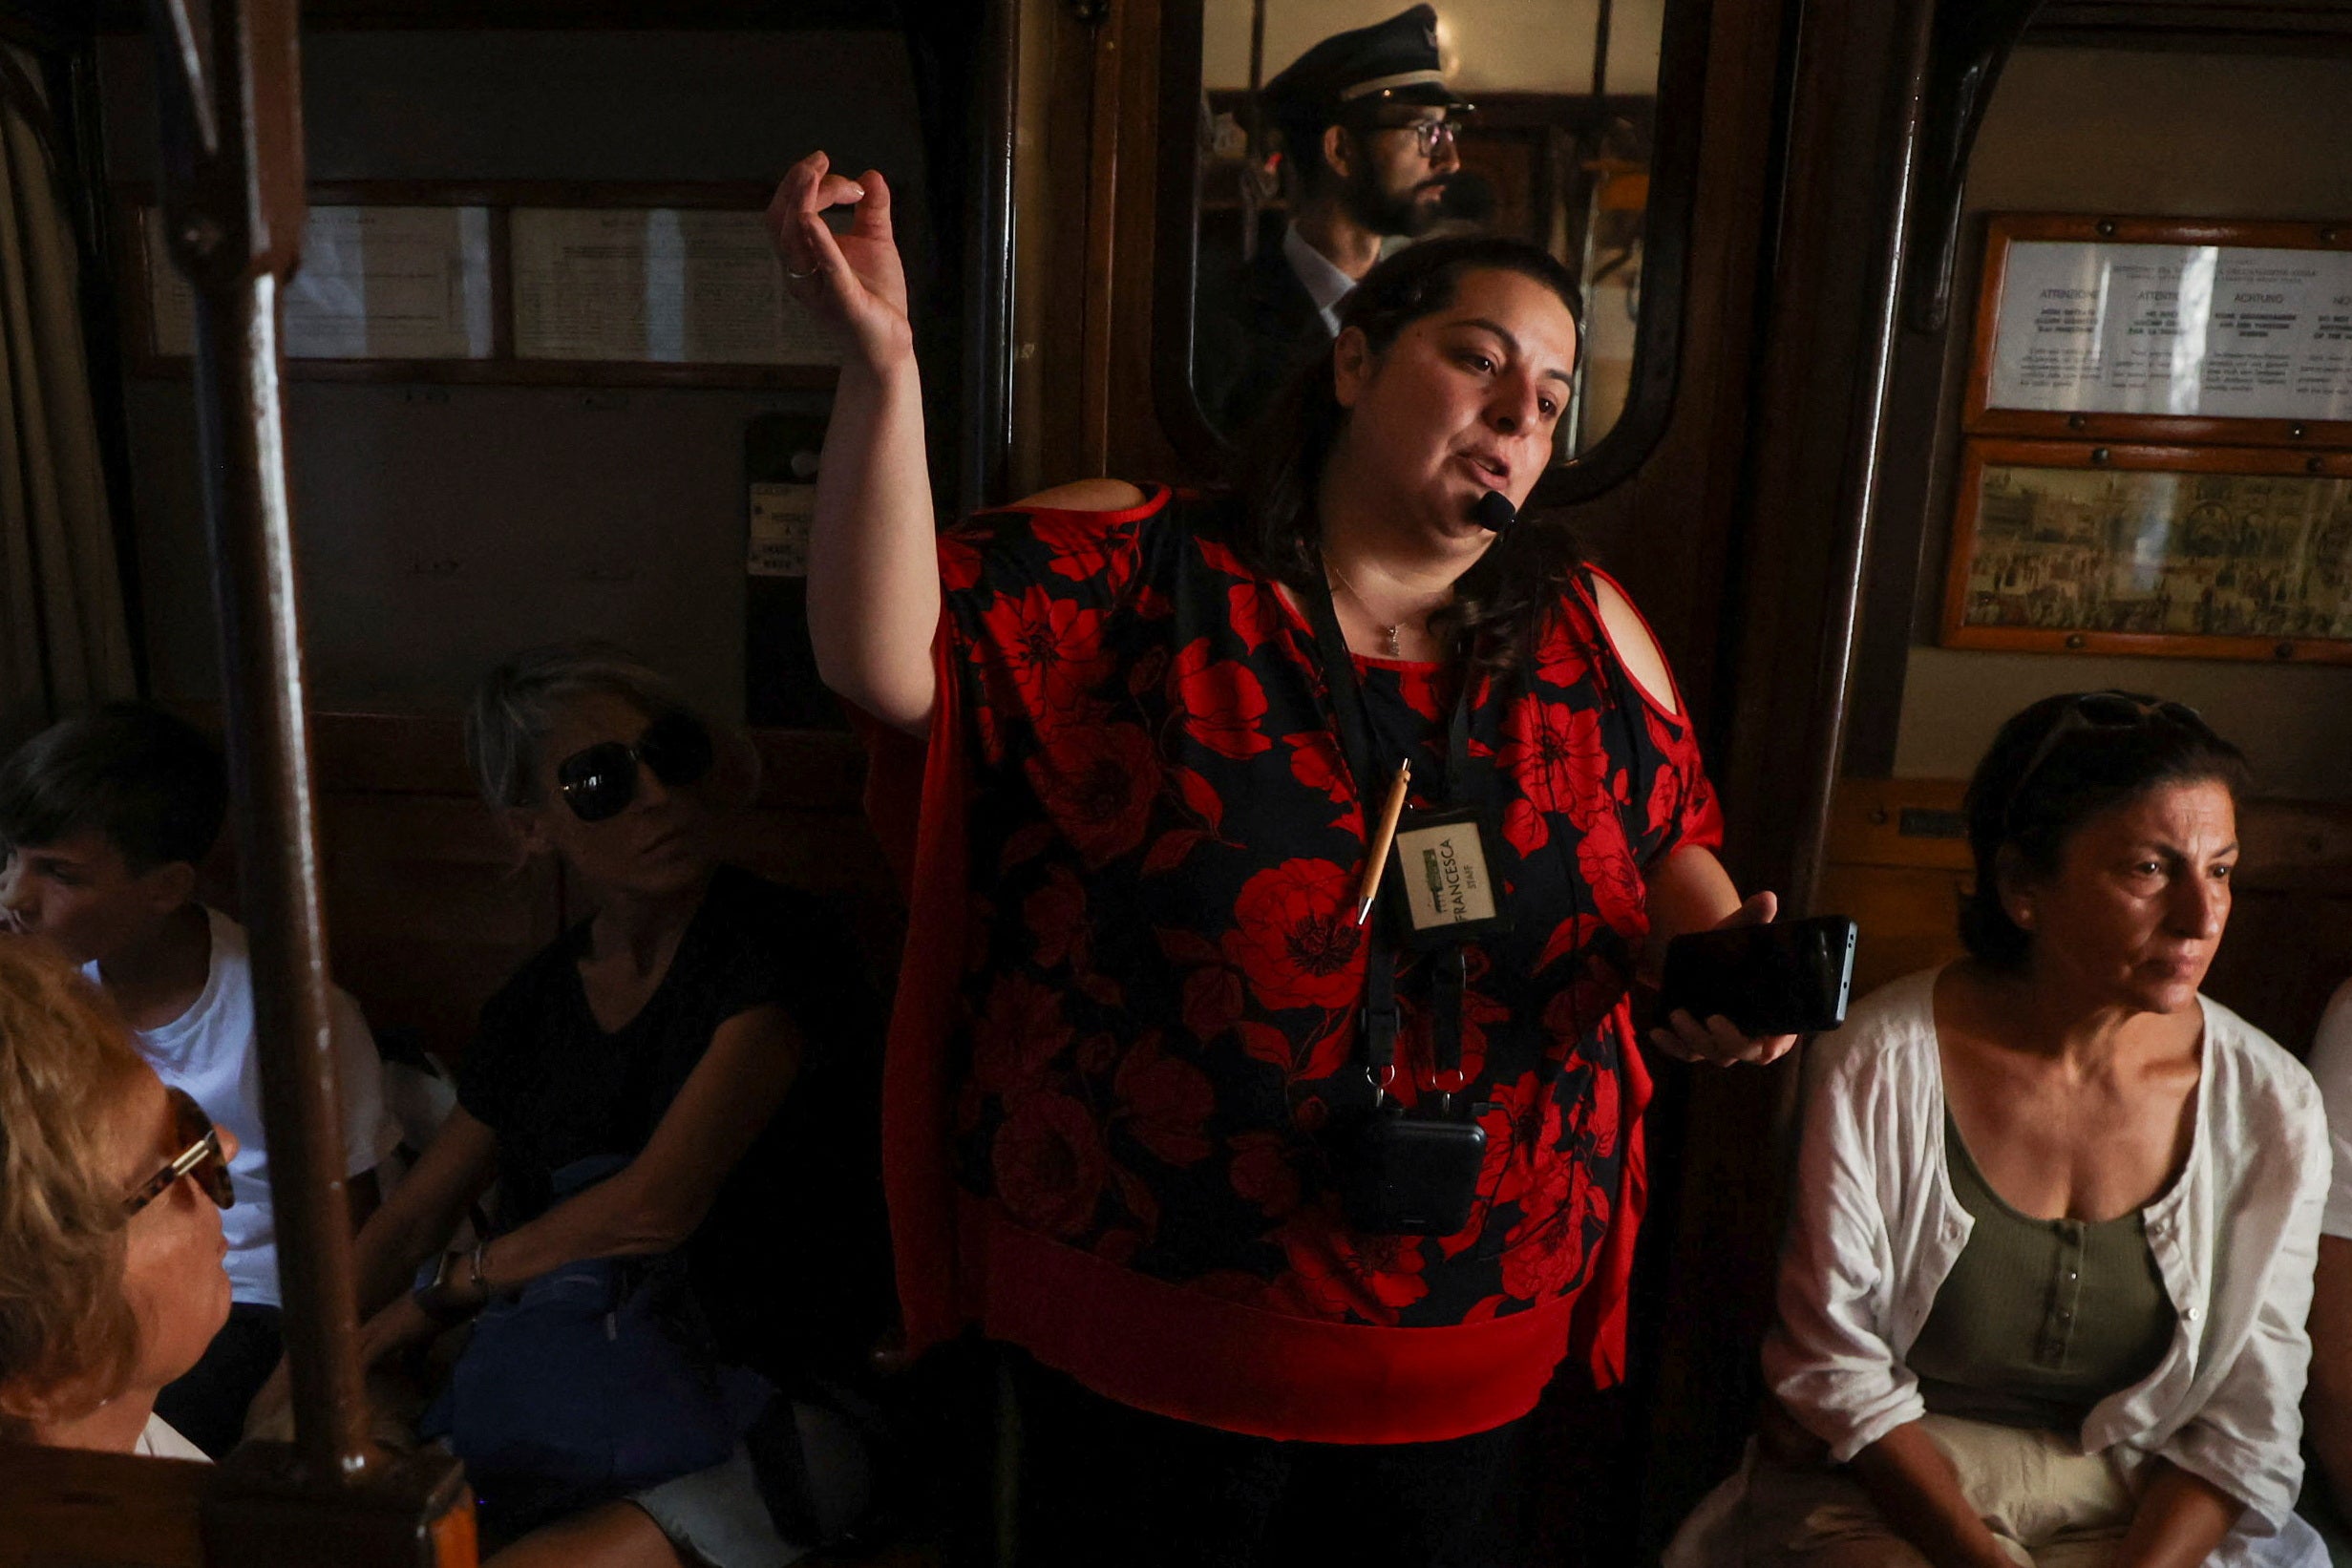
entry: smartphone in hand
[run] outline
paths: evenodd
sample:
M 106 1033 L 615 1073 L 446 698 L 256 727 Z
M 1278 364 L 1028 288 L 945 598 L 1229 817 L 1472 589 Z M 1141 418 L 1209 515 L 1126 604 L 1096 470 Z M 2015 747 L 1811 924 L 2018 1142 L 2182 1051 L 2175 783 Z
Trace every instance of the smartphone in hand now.
M 1854 921 L 1842 916 L 1823 916 L 1801 921 L 1723 928 L 1680 936 L 1667 943 L 1661 992 L 1661 1016 L 1685 1008 L 1700 1020 L 1723 1015 L 1748 1037 L 1821 1032 L 1840 1027 L 1847 1011 L 1857 932 Z

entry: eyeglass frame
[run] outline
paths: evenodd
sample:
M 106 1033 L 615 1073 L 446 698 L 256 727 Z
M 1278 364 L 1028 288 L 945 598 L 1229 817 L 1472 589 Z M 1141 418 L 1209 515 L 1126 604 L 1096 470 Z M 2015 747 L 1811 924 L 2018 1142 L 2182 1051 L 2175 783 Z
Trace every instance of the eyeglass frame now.
M 1387 123 L 1373 118 L 1360 127 L 1365 133 L 1406 131 L 1413 133 L 1419 155 L 1425 159 L 1433 159 L 1441 142 L 1453 146 L 1458 153 L 1463 123 L 1457 117 L 1443 116 L 1434 119 L 1415 119 L 1402 122 Z
M 2032 781 L 2067 736 L 2087 731 L 2144 729 L 2151 720 L 2161 718 L 2179 726 L 2209 730 L 2198 711 L 2172 700 L 2111 689 L 2076 694 L 2043 736 L 2008 792 L 2002 815 L 2005 837 L 2015 836 L 2017 810 Z M 2130 710 L 2128 715 L 2103 721 L 2093 716 L 2088 706 L 2095 701 L 2112 703 Z
M 126 1218 L 138 1214 L 185 1177 L 199 1173 L 209 1159 L 214 1169 L 203 1176 L 201 1188 L 222 1212 L 232 1208 L 235 1200 L 228 1155 L 221 1142 L 218 1126 L 192 1095 L 175 1086 L 164 1086 L 181 1131 L 201 1125 L 202 1134 L 125 1198 Z
M 674 709 L 651 718 L 634 742 L 602 741 L 568 754 L 556 765 L 557 793 L 578 820 L 589 826 L 618 817 L 637 798 L 637 770 L 648 771 L 667 789 L 688 789 L 709 777 L 716 765 L 716 743 L 709 726 L 692 713 Z M 565 776 L 587 766 L 585 759 L 607 751 L 618 751 L 627 761 L 627 789 L 611 810 L 592 815 L 583 807 L 583 796 L 589 793 L 588 778 Z M 699 738 L 702 760 L 698 769 L 672 777 L 661 764 L 647 757 L 645 749 L 647 738 L 666 726 L 686 726 Z

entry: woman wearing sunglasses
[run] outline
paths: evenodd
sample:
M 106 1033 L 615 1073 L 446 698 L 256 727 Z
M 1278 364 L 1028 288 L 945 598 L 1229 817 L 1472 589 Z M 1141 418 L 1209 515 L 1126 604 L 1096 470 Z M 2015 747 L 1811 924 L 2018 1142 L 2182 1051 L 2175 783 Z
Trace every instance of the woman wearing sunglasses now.
M 215 1131 L 194 1100 L 164 1086 L 136 1051 L 109 1006 L 64 960 L 29 942 L 0 942 L 0 1438 L 201 1461 L 203 1454 L 152 1412 L 157 1393 L 195 1366 L 228 1315 L 229 1291 L 221 1212 L 232 1205 L 227 1167 L 236 1140 Z
M 1854 1568 L 2323 1566 L 2325 1550 L 2294 1511 L 2314 1261 L 2331 1158 L 2318 1091 L 2303 1068 L 2265 1035 L 2198 992 L 2229 916 L 2243 758 L 2188 708 L 2122 692 L 2046 698 L 2006 723 L 1972 780 L 1965 804 L 1977 879 L 1960 921 L 1967 958 L 1880 989 L 1816 1048 L 1796 1192 L 1765 1369 L 1776 1396 L 1751 1466 L 1705 1506 L 1667 1561 Z
M 484 795 L 526 855 L 560 863 L 568 898 L 595 911 L 524 965 L 489 1004 L 458 1071 L 458 1108 L 358 1240 L 368 1355 L 376 1360 L 488 1306 L 456 1370 L 441 1425 L 474 1472 L 493 1535 L 525 1529 L 503 1562 L 770 1564 L 795 1556 L 762 1499 L 794 1490 L 766 1482 L 773 1422 L 752 1423 L 759 1403 L 740 1369 L 792 1381 L 812 1336 L 807 1239 L 787 1218 L 811 1209 L 809 1195 L 784 1189 L 805 1165 L 781 1109 L 807 1067 L 821 1075 L 839 1058 L 870 1059 L 863 995 L 837 912 L 714 858 L 711 782 L 719 758 L 710 730 L 664 678 L 614 651 L 591 645 L 519 654 L 484 678 L 466 718 L 467 748 Z M 564 1292 L 612 1290 L 609 1355 L 591 1341 L 566 1365 Z M 651 1372 L 620 1379 L 609 1405 L 567 1414 L 590 1377 L 612 1376 L 611 1356 L 642 1356 L 651 1367 L 684 1368 L 690 1388 L 668 1399 Z M 642 1482 L 599 1498 L 581 1476 L 592 1423 L 616 1424 L 634 1455 L 616 1457 L 610 1473 Z M 487 1241 L 445 1253 L 460 1221 L 496 1178 L 498 1202 Z M 713 1422 L 730 1422 L 716 1459 L 648 1483 L 710 1448 Z M 431 1283 L 409 1290 L 423 1262 L 440 1254 Z M 833 1279 L 832 1303 L 855 1295 L 855 1281 Z M 558 1449 L 539 1470 L 514 1456 Z M 590 1261 L 640 1260 L 620 1274 Z M 800 1460 L 790 1405 L 783 1434 Z M 846 1264 L 828 1248 L 829 1277 Z

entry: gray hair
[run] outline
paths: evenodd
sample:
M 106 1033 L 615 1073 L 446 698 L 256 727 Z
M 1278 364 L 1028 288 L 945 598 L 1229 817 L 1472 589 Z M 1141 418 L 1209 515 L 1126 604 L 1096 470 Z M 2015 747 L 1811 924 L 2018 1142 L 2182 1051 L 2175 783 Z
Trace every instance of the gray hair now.
M 494 808 L 528 806 L 538 801 L 540 749 L 562 710 L 583 694 L 600 693 L 620 697 L 651 717 L 680 711 L 709 723 L 673 682 L 614 645 L 597 640 L 535 646 L 511 655 L 485 674 L 471 696 L 464 720 L 464 748 L 482 798 Z

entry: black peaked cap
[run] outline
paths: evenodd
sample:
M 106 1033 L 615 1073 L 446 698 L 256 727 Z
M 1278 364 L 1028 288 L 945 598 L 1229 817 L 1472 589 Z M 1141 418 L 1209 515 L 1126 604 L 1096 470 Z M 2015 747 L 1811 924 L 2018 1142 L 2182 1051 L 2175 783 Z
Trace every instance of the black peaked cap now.
M 1448 87 L 1442 77 L 1436 35 L 1437 11 L 1422 3 L 1376 24 L 1334 34 L 1316 43 L 1267 83 L 1262 91 L 1267 104 L 1278 112 L 1308 112 L 1328 124 L 1347 109 L 1380 101 L 1466 109 L 1471 105 Z

